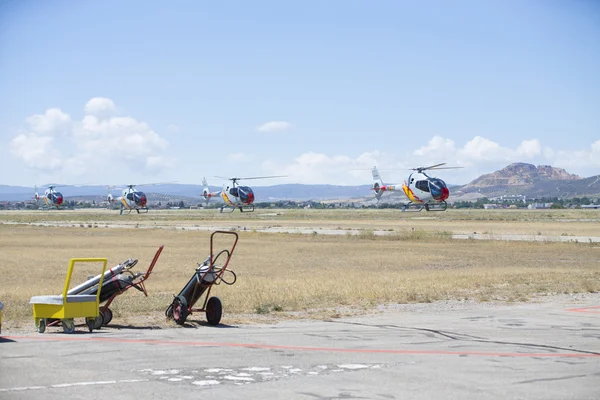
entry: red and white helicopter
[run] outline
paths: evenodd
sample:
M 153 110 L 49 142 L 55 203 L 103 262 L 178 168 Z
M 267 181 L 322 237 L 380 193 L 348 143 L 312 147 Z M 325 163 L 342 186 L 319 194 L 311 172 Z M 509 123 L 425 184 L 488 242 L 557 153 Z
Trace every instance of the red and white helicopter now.
M 58 209 L 63 205 L 64 199 L 63 194 L 54 189 L 57 187 L 54 185 L 50 185 L 45 191 L 43 195 L 39 195 L 37 186 L 34 187 L 34 198 L 36 202 L 43 198 L 45 203 L 48 208 L 54 207 Z
M 226 208 L 233 212 L 237 207 L 242 212 L 251 212 L 255 209 L 254 204 L 255 198 L 253 190 L 248 186 L 241 186 L 236 183 L 240 180 L 261 179 L 285 177 L 286 176 L 264 176 L 262 177 L 255 177 L 239 178 L 235 177 L 231 178 L 217 177 L 218 178 L 232 180 L 232 185 L 223 185 L 222 191 L 214 192 L 210 192 L 206 179 L 207 178 L 203 178 L 203 191 L 202 196 L 206 201 L 206 205 L 212 197 L 220 196 L 224 200 L 224 205 L 220 209 L 220 213 Z
M 126 209 L 128 214 L 130 214 L 132 210 L 136 210 L 138 214 L 148 212 L 147 201 L 147 197 L 145 193 L 134 188 L 137 185 L 127 185 L 127 187 L 122 190 L 121 196 L 113 197 L 111 190 L 115 188 L 114 186 L 107 186 L 107 201 L 111 203 L 116 201 L 121 203 L 120 214 L 121 216 Z
M 416 172 L 411 173 L 406 181 L 402 184 L 385 185 L 382 180 L 376 167 L 372 168 L 373 184 L 372 189 L 375 193 L 375 196 L 378 202 L 384 193 L 393 191 L 402 190 L 406 196 L 410 201 L 403 205 L 402 211 L 412 210 L 417 211 L 421 211 L 424 207 L 426 211 L 445 211 L 447 208 L 446 200 L 450 194 L 446 184 L 442 179 L 428 176 L 424 171 L 427 170 L 463 168 L 461 167 L 440 167 L 446 163 L 442 163 L 426 167 L 411 168 Z

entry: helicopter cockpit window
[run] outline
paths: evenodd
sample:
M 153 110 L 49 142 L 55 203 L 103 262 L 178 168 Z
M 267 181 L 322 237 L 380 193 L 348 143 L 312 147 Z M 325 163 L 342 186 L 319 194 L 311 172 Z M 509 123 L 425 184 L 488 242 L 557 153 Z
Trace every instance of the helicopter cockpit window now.
M 145 206 L 147 199 L 145 194 L 141 192 L 135 192 L 134 194 L 133 192 L 133 197 L 136 204 L 141 206 Z
M 134 194 L 131 192 L 129 192 L 126 196 L 126 197 L 128 200 L 132 200 L 133 202 L 134 198 Z
M 440 179 L 434 178 L 432 178 L 429 183 L 432 196 L 436 199 L 437 199 L 443 195 L 444 190 L 442 189 L 446 188 L 446 186 L 444 182 Z
M 247 204 L 251 204 L 254 200 L 254 195 L 252 189 L 249 187 L 244 187 L 246 186 L 242 187 L 239 187 L 239 197 L 242 202 Z
M 427 180 L 423 180 L 421 181 L 417 181 L 415 185 L 417 189 L 418 189 L 424 192 L 429 192 L 429 185 Z
M 58 203 L 58 204 L 62 203 L 63 198 L 62 194 L 58 193 L 51 193 L 49 196 L 52 202 L 54 203 Z
M 240 196 L 239 195 L 238 188 L 236 187 L 232 187 L 229 191 L 230 194 L 236 197 Z

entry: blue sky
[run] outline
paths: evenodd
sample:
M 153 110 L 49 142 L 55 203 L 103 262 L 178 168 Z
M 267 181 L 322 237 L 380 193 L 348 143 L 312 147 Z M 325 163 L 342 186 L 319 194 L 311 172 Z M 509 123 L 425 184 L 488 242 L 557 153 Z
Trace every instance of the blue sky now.
M 399 170 L 386 172 L 383 180 L 402 181 L 407 176 L 403 169 L 445 162 L 466 168 L 435 173 L 450 183 L 464 183 L 514 162 L 551 165 L 585 177 L 600 174 L 600 4 L 591 0 L 426 1 L 231 1 L 28 1 L 7 0 L 0 2 L 0 164 L 3 172 L 0 184 L 32 186 L 49 182 L 119 184 L 171 181 L 199 184 L 205 175 L 214 186 L 224 183 L 212 176 L 288 175 L 288 178 L 252 181 L 253 186 L 287 183 L 369 184 L 371 166 Z

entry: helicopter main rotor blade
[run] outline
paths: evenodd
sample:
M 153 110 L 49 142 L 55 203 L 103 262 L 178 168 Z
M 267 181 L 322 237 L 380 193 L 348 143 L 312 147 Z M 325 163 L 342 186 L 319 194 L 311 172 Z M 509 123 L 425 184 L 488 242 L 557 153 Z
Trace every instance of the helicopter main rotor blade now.
M 412 169 L 410 170 L 414 170 L 421 171 L 435 168 L 447 164 L 445 163 L 439 163 L 441 164 L 436 164 L 431 166 L 425 167 L 410 168 Z
M 259 179 L 277 178 L 284 177 L 288 177 L 286 176 L 263 176 L 259 177 L 254 177 L 236 178 L 242 180 Z
M 439 168 L 428 168 L 431 169 L 435 170 L 448 169 L 460 169 L 465 167 L 441 167 Z
M 244 178 L 234 177 L 228 178 L 220 176 L 215 176 L 216 178 L 232 180 L 233 181 L 243 180 L 260 179 L 275 178 L 286 177 L 288 176 L 271 176 L 251 177 L 242 177 Z

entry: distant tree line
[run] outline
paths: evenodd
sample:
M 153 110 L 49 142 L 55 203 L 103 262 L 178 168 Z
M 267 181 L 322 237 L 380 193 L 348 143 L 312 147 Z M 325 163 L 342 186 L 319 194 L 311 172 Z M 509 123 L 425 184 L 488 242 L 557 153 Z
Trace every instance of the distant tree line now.
M 600 197 L 595 199 L 588 197 L 559 198 L 557 197 L 544 197 L 532 199 L 526 201 L 520 200 L 515 201 L 505 200 L 493 200 L 486 197 L 473 201 L 458 201 L 448 205 L 449 207 L 459 209 L 483 209 L 485 204 L 496 204 L 502 207 L 507 207 L 526 208 L 529 204 L 536 203 L 551 203 L 551 208 L 576 208 L 583 205 L 600 204 Z M 365 209 L 401 209 L 405 203 L 378 203 L 365 205 L 353 202 L 329 202 L 281 200 L 272 202 L 259 202 L 254 204 L 256 209 L 292 209 L 297 208 L 328 209 L 343 208 L 352 209 L 356 208 Z M 10 202 L 0 203 L 0 209 L 37 209 L 45 205 L 33 202 Z M 67 209 L 82 208 L 93 208 L 98 206 L 95 201 L 89 202 L 83 201 L 65 200 L 61 208 Z M 178 202 L 168 202 L 164 205 L 160 202 L 149 208 L 168 208 L 177 207 L 181 209 L 187 208 L 185 202 L 182 200 Z M 224 205 L 218 201 L 207 205 L 203 202 L 191 205 L 193 205 L 199 208 L 219 208 Z M 119 208 L 120 204 L 113 204 L 112 208 Z

